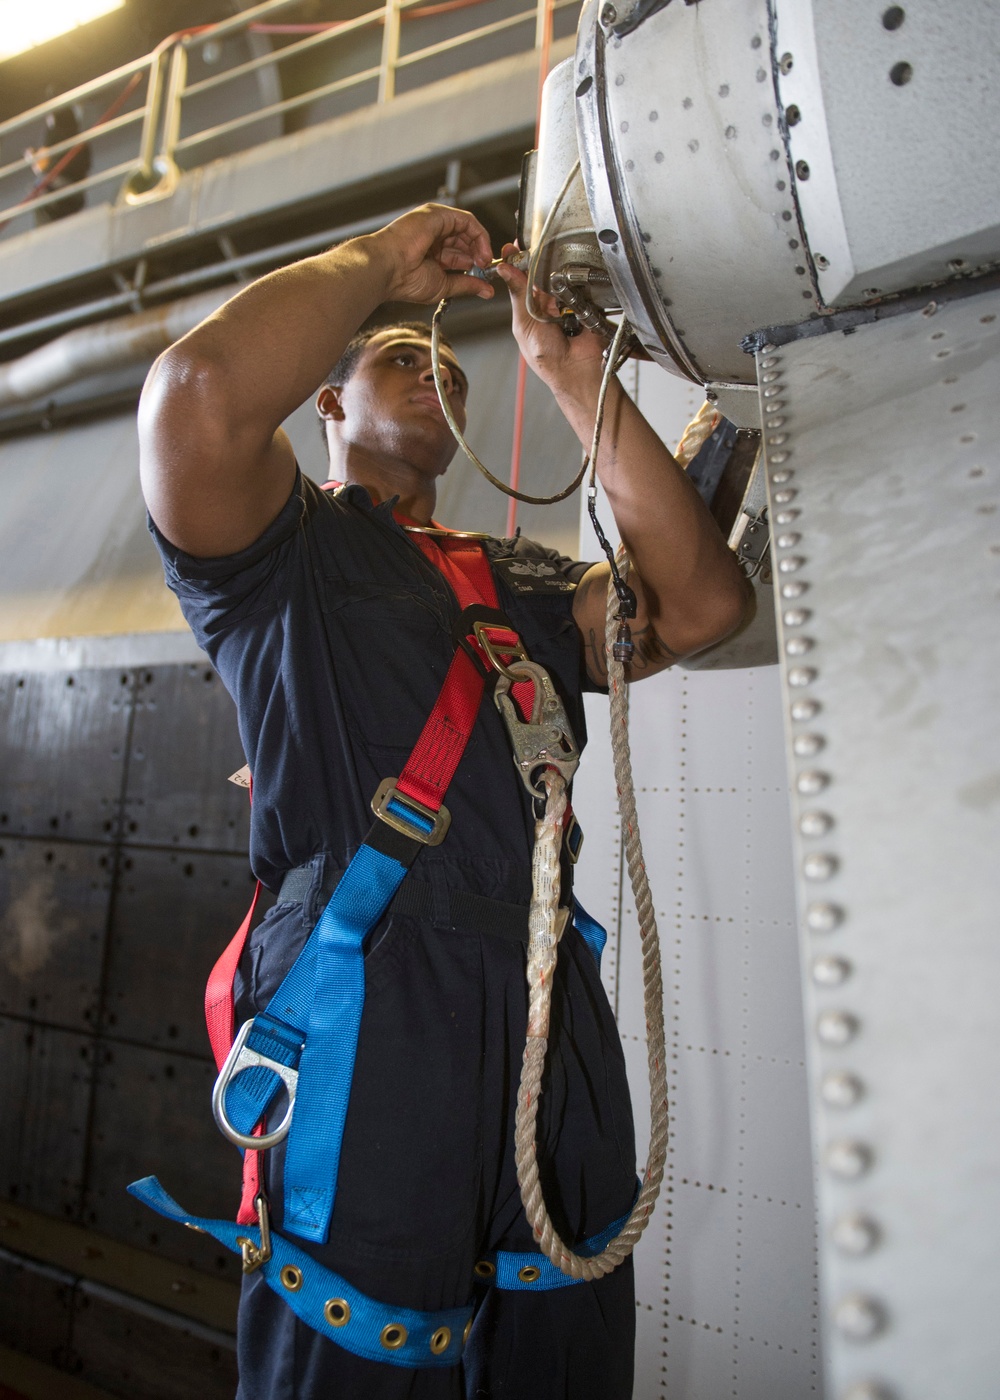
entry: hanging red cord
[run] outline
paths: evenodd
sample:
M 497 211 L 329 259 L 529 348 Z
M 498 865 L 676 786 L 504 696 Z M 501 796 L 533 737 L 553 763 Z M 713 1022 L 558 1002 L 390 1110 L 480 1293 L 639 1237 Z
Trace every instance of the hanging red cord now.
M 519 485 L 527 375 L 527 366 L 523 356 L 519 354 L 515 396 L 512 449 L 509 482 L 512 489 L 518 489 Z M 549 67 L 549 60 L 552 36 L 553 6 L 552 0 L 546 0 L 543 23 L 543 31 L 539 65 L 539 78 L 536 103 L 535 147 L 538 147 L 543 90 Z M 506 527 L 507 537 L 513 536 L 516 528 L 517 499 L 509 496 Z

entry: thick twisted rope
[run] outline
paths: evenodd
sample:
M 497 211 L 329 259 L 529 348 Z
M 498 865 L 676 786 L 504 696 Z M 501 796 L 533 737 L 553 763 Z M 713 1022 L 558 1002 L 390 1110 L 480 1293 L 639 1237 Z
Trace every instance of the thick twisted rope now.
M 526 1214 L 539 1247 L 560 1270 L 571 1277 L 590 1281 L 608 1274 L 631 1254 L 651 1216 L 663 1175 L 667 1146 L 668 1118 L 662 982 L 658 935 L 637 822 L 628 734 L 628 701 L 623 664 L 613 660 L 612 649 L 618 626 L 618 600 L 613 586 L 609 586 L 606 619 L 606 649 L 609 670 L 612 746 L 627 864 L 637 910 L 643 953 L 644 996 L 650 1088 L 651 1129 L 649 1155 L 638 1196 L 624 1228 L 596 1257 L 578 1256 L 558 1235 L 544 1202 L 537 1163 L 536 1122 L 547 1048 L 552 983 L 557 957 L 562 823 L 566 805 L 566 782 L 553 768 L 545 772 L 546 808 L 536 825 L 528 957 L 529 1008 L 528 1029 L 515 1120 L 515 1155 L 518 1181 Z M 618 562 L 625 578 L 628 574 L 628 556 L 620 549 Z

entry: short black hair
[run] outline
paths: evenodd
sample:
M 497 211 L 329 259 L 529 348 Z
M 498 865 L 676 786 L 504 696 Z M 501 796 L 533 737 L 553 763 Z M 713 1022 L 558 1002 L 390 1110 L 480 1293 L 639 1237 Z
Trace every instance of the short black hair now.
M 377 335 L 386 331 L 400 331 L 418 334 L 424 339 L 431 340 L 431 326 L 425 322 L 417 321 L 392 321 L 366 327 L 357 332 L 348 343 L 344 351 L 327 376 L 324 382 L 337 387 L 343 387 L 352 377 L 365 346 Z M 442 335 L 439 342 L 454 353 L 454 346 Z

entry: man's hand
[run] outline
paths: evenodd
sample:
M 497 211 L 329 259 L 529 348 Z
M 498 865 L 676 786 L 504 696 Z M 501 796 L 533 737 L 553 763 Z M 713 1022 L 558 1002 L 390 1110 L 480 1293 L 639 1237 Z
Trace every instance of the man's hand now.
M 471 268 L 490 266 L 492 252 L 486 230 L 470 213 L 444 205 L 427 204 L 402 216 L 365 240 L 378 258 L 386 280 L 384 299 L 428 305 L 444 298 L 479 296 L 488 299 L 493 296 L 493 288 L 488 282 L 467 275 Z
M 600 337 L 585 329 L 576 337 L 567 337 L 556 321 L 542 322 L 535 320 L 526 310 L 527 275 L 509 262 L 505 261 L 498 265 L 497 272 L 506 284 L 511 297 L 513 333 L 526 362 L 539 378 L 553 389 L 569 381 L 578 380 L 585 393 L 590 389 L 595 400 L 603 368 L 602 360 L 605 344 Z M 535 287 L 534 296 L 536 307 L 547 316 L 559 317 L 559 305 L 554 297 Z M 506 259 L 518 252 L 514 244 L 506 244 L 501 254 Z

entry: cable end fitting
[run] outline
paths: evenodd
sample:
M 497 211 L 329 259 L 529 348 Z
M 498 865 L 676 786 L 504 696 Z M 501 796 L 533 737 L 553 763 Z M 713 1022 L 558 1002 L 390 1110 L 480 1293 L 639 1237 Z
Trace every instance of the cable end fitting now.
M 634 658 L 635 647 L 628 622 L 623 618 L 619 618 L 617 636 L 612 648 L 612 655 L 614 660 L 623 664 L 629 664 Z

